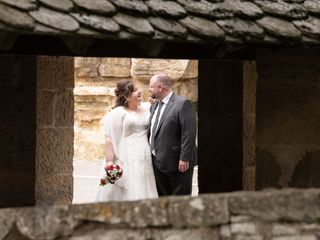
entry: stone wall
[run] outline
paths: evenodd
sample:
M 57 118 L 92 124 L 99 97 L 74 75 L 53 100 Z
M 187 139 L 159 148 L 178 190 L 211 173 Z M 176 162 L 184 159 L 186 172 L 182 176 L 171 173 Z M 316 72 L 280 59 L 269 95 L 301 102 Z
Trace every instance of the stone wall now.
M 36 57 L 30 56 L 16 56 L 0 55 L 0 106 L 1 110 L 0 125 L 0 207 L 35 205 L 35 167 L 36 119 Z
M 198 75 L 198 62 L 195 60 L 173 60 L 122 58 L 75 58 L 75 87 L 74 91 L 75 97 L 75 121 L 74 128 L 75 132 L 74 155 L 74 160 L 96 160 L 104 158 L 104 135 L 101 126 L 101 119 L 111 108 L 114 104 L 114 90 L 115 82 L 122 79 L 133 79 L 143 92 L 144 101 L 149 97 L 148 87 L 150 78 L 153 74 L 161 72 L 166 72 L 174 81 L 173 89 L 177 94 L 184 95 L 192 101 L 197 103 L 198 95 L 197 83 Z
M 258 80 L 257 87 L 256 118 L 256 145 L 257 149 L 256 156 L 256 188 L 259 189 L 267 187 L 320 187 L 320 110 L 319 106 L 320 100 L 320 58 L 316 54 L 308 54 L 304 52 L 286 50 L 272 51 L 263 50 L 259 52 L 257 60 Z
M 320 235 L 320 220 L 319 189 L 300 190 L 292 189 L 288 189 L 280 191 L 274 190 L 256 192 L 237 192 L 224 194 L 204 195 L 197 197 L 172 197 L 134 202 L 116 202 L 81 205 L 65 205 L 46 207 L 7 209 L 0 210 L 0 239 L 11 240 L 32 240 L 36 239 L 49 240 L 59 239 L 82 240 L 96 239 L 113 240 L 121 240 L 125 239 L 136 240 L 193 240 L 197 239 L 210 240 L 218 239 L 225 240 L 318 240 Z
M 36 133 L 37 137 L 36 144 L 36 151 L 35 178 L 36 190 L 35 194 L 36 198 L 36 204 L 48 204 L 71 203 L 73 190 L 73 167 L 72 163 L 73 157 L 73 147 L 74 99 L 73 93 L 74 83 L 74 60 L 70 57 L 59 57 L 39 56 L 37 59 L 37 126 Z

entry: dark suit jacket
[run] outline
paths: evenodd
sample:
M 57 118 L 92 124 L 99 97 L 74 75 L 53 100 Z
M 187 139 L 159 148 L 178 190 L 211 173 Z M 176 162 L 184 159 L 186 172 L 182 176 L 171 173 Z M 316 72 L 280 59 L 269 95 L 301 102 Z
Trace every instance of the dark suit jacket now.
M 195 143 L 196 135 L 196 119 L 195 112 L 190 101 L 183 97 L 176 95 L 173 93 L 168 102 L 161 118 L 157 129 L 155 135 L 154 143 L 155 147 L 156 159 L 155 164 L 161 171 L 166 173 L 178 171 L 178 166 L 179 160 L 185 160 L 189 161 L 189 166 L 192 167 L 197 164 L 197 151 Z M 150 111 L 151 111 L 150 122 L 155 111 L 157 104 L 152 104 Z

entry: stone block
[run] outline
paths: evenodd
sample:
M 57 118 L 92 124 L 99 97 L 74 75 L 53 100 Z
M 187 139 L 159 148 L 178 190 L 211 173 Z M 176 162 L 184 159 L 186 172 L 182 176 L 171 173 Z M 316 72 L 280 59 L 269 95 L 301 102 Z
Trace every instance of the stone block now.
M 99 67 L 99 75 L 103 77 L 112 77 L 123 78 L 130 77 L 131 62 L 131 58 L 101 58 L 101 63 Z
M 7 235 L 11 230 L 13 226 L 16 219 L 15 216 L 15 210 L 11 209 L 4 209 L 0 211 L 0 239 L 4 239 L 8 236 Z
M 188 65 L 189 60 L 170 60 L 160 59 L 162 60 L 156 59 L 142 59 L 132 58 L 131 61 L 132 61 L 131 74 L 132 78 L 136 80 L 141 80 L 146 82 L 150 82 L 149 81 L 153 74 L 161 73 L 166 73 L 174 80 L 180 79 L 183 75 Z
M 243 222 L 241 223 L 232 223 L 231 226 L 231 233 L 234 234 L 246 234 L 253 235 L 257 233 L 256 226 L 254 223 L 250 222 Z
M 43 207 L 38 207 L 37 209 L 29 208 L 22 208 L 17 211 L 17 215 L 19 216 L 16 221 L 16 225 L 17 229 L 25 239 L 57 239 L 57 238 L 70 236 L 74 228 L 77 224 L 77 220 L 72 217 L 69 210 L 69 206 L 53 206 L 49 208 L 45 206 Z
M 101 62 L 102 58 L 92 57 L 75 57 L 74 60 L 74 66 L 75 68 L 90 67 L 90 68 L 95 67 L 97 68 Z
M 67 204 L 72 204 L 73 188 L 73 178 L 72 174 L 51 174 L 49 173 L 45 175 L 37 176 L 36 181 L 35 194 L 36 204 L 39 205 Z
M 169 216 L 171 224 L 175 227 L 198 226 L 211 226 L 220 225 L 229 222 L 229 217 L 230 219 L 228 208 L 226 195 L 215 195 L 214 197 L 211 195 L 201 195 L 201 197 L 195 198 L 190 198 L 186 197 L 182 198 L 174 198 L 170 199 L 169 208 Z
M 198 78 L 198 60 L 189 60 L 188 64 L 184 73 L 182 77 L 182 79 L 197 78 Z
M 44 129 L 39 129 L 37 132 L 37 159 L 36 166 L 37 178 L 42 177 L 53 174 L 72 174 L 73 166 L 72 168 L 73 150 L 73 139 L 74 135 L 73 132 L 73 128 L 58 128 L 54 129 L 50 128 L 46 128 Z
M 74 59 L 71 57 L 67 57 L 45 56 L 39 56 L 37 59 L 37 89 L 57 89 L 74 88 Z
M 42 90 L 38 90 L 37 95 L 37 123 L 38 127 L 54 126 L 53 125 L 53 118 L 54 120 L 53 111 L 53 106 L 55 93 L 51 91 Z
M 83 67 L 75 68 L 75 76 L 79 78 L 84 78 L 82 77 L 89 78 L 97 78 L 99 76 L 98 69 L 96 66 L 91 66 L 93 67 Z
M 57 92 L 55 94 L 55 100 L 53 106 L 54 126 L 57 127 L 73 127 L 74 123 L 74 100 L 73 91 L 71 90 L 67 90 L 69 91 Z
M 282 224 L 278 223 L 280 224 L 274 224 L 272 227 L 272 235 L 276 236 L 291 235 L 298 235 L 299 233 L 299 229 L 297 225 L 295 224 Z
M 270 221 L 280 220 L 293 221 L 315 221 L 319 219 L 320 213 L 319 195 L 320 191 L 316 189 L 303 190 L 289 189 L 287 190 L 273 190 L 258 192 L 243 192 L 235 194 L 231 194 L 228 198 L 230 213 L 240 215 L 248 215 L 253 217 L 257 217 L 260 219 Z

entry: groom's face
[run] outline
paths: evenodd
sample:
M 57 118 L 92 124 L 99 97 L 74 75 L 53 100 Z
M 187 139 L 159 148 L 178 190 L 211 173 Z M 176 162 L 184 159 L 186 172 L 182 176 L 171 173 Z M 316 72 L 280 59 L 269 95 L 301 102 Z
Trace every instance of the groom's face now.
M 159 99 L 161 96 L 161 86 L 160 82 L 156 79 L 152 77 L 150 80 L 149 89 L 150 94 L 151 92 L 151 98 L 155 99 Z

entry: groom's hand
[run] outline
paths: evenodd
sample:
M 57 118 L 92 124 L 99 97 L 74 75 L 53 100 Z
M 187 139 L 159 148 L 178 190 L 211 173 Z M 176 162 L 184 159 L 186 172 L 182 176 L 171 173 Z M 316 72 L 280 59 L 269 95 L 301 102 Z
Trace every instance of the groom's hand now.
M 178 168 L 180 172 L 186 172 L 188 170 L 189 166 L 189 161 L 181 160 L 179 160 L 179 164 Z

